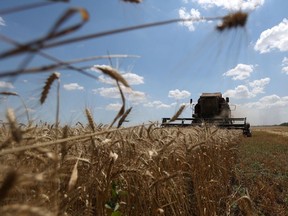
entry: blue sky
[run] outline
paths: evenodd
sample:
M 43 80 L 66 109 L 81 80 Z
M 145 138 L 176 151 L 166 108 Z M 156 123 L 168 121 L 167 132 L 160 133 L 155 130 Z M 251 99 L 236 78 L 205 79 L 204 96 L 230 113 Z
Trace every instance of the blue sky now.
M 231 104 L 236 105 L 236 110 L 231 113 L 235 117 L 247 117 L 251 125 L 276 124 L 288 121 L 288 53 L 288 31 L 287 0 L 250 0 L 246 1 L 208 0 L 144 0 L 139 4 L 124 2 L 120 0 L 90 1 L 72 0 L 68 3 L 52 3 L 48 6 L 12 13 L 3 13 L 4 9 L 35 3 L 40 1 L 1 0 L 0 5 L 0 34 L 20 43 L 25 43 L 47 35 L 54 24 L 65 11 L 74 7 L 84 8 L 89 14 L 89 19 L 79 30 L 55 39 L 51 42 L 142 24 L 179 18 L 195 18 L 195 22 L 181 22 L 95 38 L 48 49 L 41 51 L 64 61 L 94 56 L 119 55 L 130 55 L 124 58 L 101 59 L 74 64 L 77 67 L 87 67 L 86 71 L 98 77 L 97 81 L 73 70 L 60 68 L 49 72 L 0 78 L 0 91 L 16 91 L 24 100 L 31 116 L 36 122 L 40 120 L 54 122 L 56 110 L 56 82 L 53 86 L 47 100 L 42 106 L 39 102 L 40 93 L 46 78 L 54 71 L 60 72 L 60 122 L 72 124 L 78 121 L 85 122 L 84 110 L 89 107 L 97 123 L 111 123 L 121 106 L 121 100 L 114 81 L 95 69 L 94 65 L 109 65 L 117 69 L 130 84 L 132 89 L 124 89 L 127 108 L 133 106 L 128 125 L 133 125 L 151 121 L 161 121 L 161 117 L 171 117 L 181 104 L 189 102 L 190 97 L 195 102 L 202 92 L 222 92 L 224 96 L 229 96 Z M 199 17 L 214 18 L 221 17 L 239 10 L 247 12 L 249 16 L 245 28 L 239 28 L 218 32 L 215 27 L 222 21 L 208 19 L 199 21 Z M 19 120 L 25 122 L 24 107 L 18 98 L 0 96 L 0 119 L 4 120 L 7 107 L 14 108 Z M 27 54 L 0 59 L 0 74 L 20 68 Z M 26 68 L 52 64 L 52 61 L 35 54 Z M 79 22 L 82 18 L 76 13 L 60 27 L 64 28 Z M 0 37 L 1 54 L 15 47 Z M 192 112 L 188 105 L 181 117 L 190 117 Z

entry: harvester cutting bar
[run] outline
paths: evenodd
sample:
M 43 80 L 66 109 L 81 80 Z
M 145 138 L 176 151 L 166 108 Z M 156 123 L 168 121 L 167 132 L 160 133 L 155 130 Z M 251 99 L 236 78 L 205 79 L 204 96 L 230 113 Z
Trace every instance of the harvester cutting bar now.
M 246 118 L 200 118 L 202 119 L 196 118 L 178 118 L 173 121 L 171 121 L 171 118 L 162 118 L 162 126 L 170 126 L 168 125 L 175 126 L 189 126 L 197 124 L 208 123 L 212 123 L 218 125 L 229 126 L 240 127 L 246 125 Z
M 161 126 L 165 127 L 174 126 L 192 126 L 192 121 L 193 123 L 194 118 L 178 118 L 171 122 L 171 118 L 162 118 L 162 122 Z
M 196 118 L 177 118 L 174 122 L 173 120 L 172 122 L 170 118 L 162 118 L 162 122 L 161 126 L 164 127 L 170 127 L 175 126 L 179 127 L 196 126 L 201 126 L 204 124 L 208 124 L 215 125 L 219 127 L 230 129 L 242 129 L 245 135 L 249 135 L 250 133 L 250 127 L 249 123 L 246 122 L 246 118 L 200 118 L 202 119 Z

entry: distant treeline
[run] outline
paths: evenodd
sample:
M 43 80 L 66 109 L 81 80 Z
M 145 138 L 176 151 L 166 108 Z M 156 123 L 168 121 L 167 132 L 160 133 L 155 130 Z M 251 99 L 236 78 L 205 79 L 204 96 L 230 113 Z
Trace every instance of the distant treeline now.
M 281 123 L 280 126 L 288 126 L 288 122 L 284 122 L 286 123 Z

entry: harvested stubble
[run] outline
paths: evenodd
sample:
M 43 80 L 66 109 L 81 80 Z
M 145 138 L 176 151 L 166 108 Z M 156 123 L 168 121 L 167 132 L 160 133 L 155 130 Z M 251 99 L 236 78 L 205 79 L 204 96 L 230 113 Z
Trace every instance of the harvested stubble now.
M 95 125 L 95 131 L 107 132 L 100 135 L 62 143 L 65 147 L 65 155 L 56 155 L 54 146 L 29 150 L 12 154 L 1 156 L 1 183 L 13 169 L 17 176 L 17 180 L 1 200 L 0 215 L 7 215 L 15 210 L 15 206 L 31 206 L 31 209 L 41 209 L 49 215 L 111 215 L 113 210 L 120 212 L 124 215 L 155 215 L 159 214 L 170 215 L 221 215 L 231 212 L 230 205 L 236 198 L 231 197 L 233 193 L 232 186 L 234 179 L 234 167 L 236 160 L 236 147 L 239 133 L 238 132 L 205 127 L 201 128 L 159 128 L 153 125 L 120 129 L 110 132 L 107 127 Z M 26 130 L 20 143 L 11 142 L 4 148 L 10 148 L 14 145 L 30 145 L 38 141 L 43 142 L 48 139 L 55 140 L 56 129 L 47 125 Z M 77 136 L 91 132 L 91 128 L 79 126 L 62 129 L 58 128 L 58 135 L 65 137 Z M 43 215 L 35 211 L 33 215 Z M 73 184 L 69 183 L 73 177 Z M 8 131 L 7 128 L 1 130 Z

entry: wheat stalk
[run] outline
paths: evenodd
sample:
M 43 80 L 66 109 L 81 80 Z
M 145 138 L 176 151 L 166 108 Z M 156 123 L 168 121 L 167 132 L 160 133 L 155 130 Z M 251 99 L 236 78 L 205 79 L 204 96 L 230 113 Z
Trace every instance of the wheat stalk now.
M 119 90 L 121 96 L 122 102 L 122 106 L 119 111 L 117 115 L 114 119 L 112 123 L 110 124 L 109 128 L 111 128 L 117 120 L 118 119 L 124 114 L 125 110 L 125 98 L 122 90 L 118 81 L 117 82 L 117 86 Z

